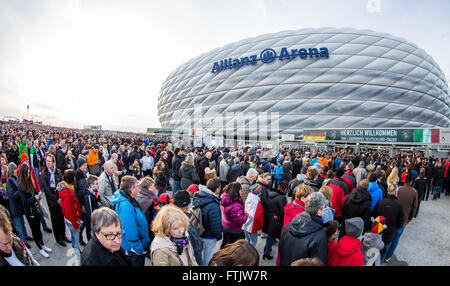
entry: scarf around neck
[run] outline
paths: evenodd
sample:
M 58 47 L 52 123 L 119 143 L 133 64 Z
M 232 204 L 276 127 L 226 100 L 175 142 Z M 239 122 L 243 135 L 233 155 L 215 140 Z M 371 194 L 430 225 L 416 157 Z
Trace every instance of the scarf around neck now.
M 185 236 L 181 237 L 183 238 L 176 238 L 170 237 L 170 239 L 175 245 L 177 249 L 178 254 L 181 255 L 183 251 L 189 244 L 188 238 Z

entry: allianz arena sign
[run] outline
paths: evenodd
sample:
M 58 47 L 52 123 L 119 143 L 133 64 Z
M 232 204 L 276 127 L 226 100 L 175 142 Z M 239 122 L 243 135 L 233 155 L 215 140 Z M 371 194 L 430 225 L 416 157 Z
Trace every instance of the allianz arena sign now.
M 214 62 L 212 68 L 211 73 L 215 73 L 226 70 L 236 69 L 244 66 L 253 65 L 257 64 L 258 60 L 265 64 L 271 63 L 277 60 L 293 60 L 297 58 L 301 60 L 309 58 L 329 58 L 329 53 L 327 47 L 320 47 L 322 48 L 296 49 L 292 49 L 282 48 L 278 56 L 275 50 L 271 49 L 266 49 L 261 52 L 258 59 L 256 55 L 251 55 L 247 57 L 235 58 L 237 59 L 229 58 Z

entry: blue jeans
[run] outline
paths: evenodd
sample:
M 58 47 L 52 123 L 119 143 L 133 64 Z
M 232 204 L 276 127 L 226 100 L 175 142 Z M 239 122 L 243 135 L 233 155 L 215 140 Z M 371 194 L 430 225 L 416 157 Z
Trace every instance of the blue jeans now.
M 244 230 L 246 240 L 251 243 L 255 248 L 257 243 L 258 238 L 257 231 L 256 233 L 252 233 L 245 231 Z
M 275 238 L 269 235 L 268 235 L 266 239 L 266 245 L 264 250 L 264 254 L 270 255 L 270 254 L 272 250 L 272 246 L 274 243 L 275 242 Z
M 75 230 L 72 224 L 66 221 L 66 225 L 67 225 L 70 231 L 71 235 L 72 247 L 76 249 L 79 249 L 79 244 L 78 246 L 79 240 L 80 232 L 75 231 Z
M 393 241 L 392 241 L 388 251 L 387 252 L 385 258 L 388 259 L 392 258 L 392 257 L 397 246 L 399 241 L 400 237 L 402 234 L 405 228 L 405 225 L 404 227 L 397 229 L 397 230 L 394 237 Z
M 181 190 L 181 181 L 178 181 L 174 180 L 173 183 L 173 190 L 172 197 L 174 197 L 177 191 L 180 190 Z
M 203 244 L 203 265 L 200 266 L 207 266 L 213 255 L 216 249 L 216 242 L 217 242 L 215 238 L 199 238 L 202 240 Z
M 383 263 L 388 251 L 389 251 L 389 249 L 392 244 L 392 242 L 388 243 L 390 244 L 385 245 L 385 246 L 380 252 L 380 264 L 382 264 Z
M 440 198 L 440 194 L 442 189 L 442 185 L 438 185 L 440 186 L 435 186 L 433 195 L 433 199 Z
M 13 220 L 19 233 L 20 239 L 24 242 L 25 242 L 25 238 L 28 236 L 23 216 L 19 216 L 21 217 L 17 217 L 13 218 Z
M 49 228 L 46 222 L 41 208 L 39 209 L 40 213 L 40 221 L 44 229 L 45 229 Z

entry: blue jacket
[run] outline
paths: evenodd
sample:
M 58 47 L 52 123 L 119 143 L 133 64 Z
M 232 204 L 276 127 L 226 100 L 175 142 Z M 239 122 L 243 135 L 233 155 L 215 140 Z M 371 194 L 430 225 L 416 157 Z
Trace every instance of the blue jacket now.
M 199 187 L 199 192 L 195 193 L 192 200 L 193 207 L 200 207 L 202 212 L 202 223 L 206 231 L 200 236 L 203 238 L 214 238 L 217 240 L 222 240 L 222 215 L 220 207 L 220 198 L 215 195 L 208 189 L 205 186 L 201 185 Z
M 150 241 L 147 221 L 136 200 L 134 204 L 128 199 L 123 191 L 119 190 L 114 193 L 111 201 L 115 206 L 115 210 L 121 219 L 122 229 L 125 233 L 122 237 L 122 241 L 121 246 L 124 250 L 129 251 L 133 250 L 136 253 L 141 253 L 150 245 Z
M 283 177 L 283 169 L 281 165 L 276 165 L 273 170 L 272 172 L 273 178 L 277 180 L 281 180 Z
M 377 182 L 369 182 L 369 186 L 368 191 L 372 197 L 371 210 L 371 212 L 378 201 L 383 199 L 383 193 L 382 189 L 378 186 Z

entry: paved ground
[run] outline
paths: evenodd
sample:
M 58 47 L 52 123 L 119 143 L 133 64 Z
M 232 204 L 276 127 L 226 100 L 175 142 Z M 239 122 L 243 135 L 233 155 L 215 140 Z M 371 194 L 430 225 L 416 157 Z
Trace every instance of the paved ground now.
M 448 240 L 450 237 L 450 197 L 441 197 L 441 199 L 436 201 L 426 201 L 421 204 L 418 217 L 411 222 L 405 229 L 393 258 L 387 265 L 392 266 L 402 266 L 406 265 L 415 266 L 450 266 L 450 247 Z M 43 266 L 75 266 L 80 264 L 70 244 L 66 247 L 62 247 L 55 243 L 53 235 L 43 231 L 45 245 L 53 249 L 49 259 L 41 256 L 34 242 L 31 242 L 32 247 L 31 251 L 36 260 Z M 262 255 L 266 240 L 259 237 L 257 245 L 257 249 L 261 256 L 260 261 L 260 265 L 267 266 L 275 266 L 277 247 L 275 244 L 272 251 L 273 260 L 263 260 Z M 146 265 L 151 265 L 150 260 L 146 258 Z M 31 231 L 27 225 L 28 234 L 31 236 Z M 70 239 L 70 232 L 66 228 L 67 235 Z M 50 219 L 47 219 L 48 225 L 51 226 Z M 216 248 L 219 249 L 220 243 L 219 241 Z M 45 198 L 43 203 L 46 205 Z

